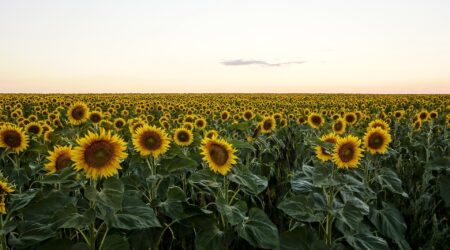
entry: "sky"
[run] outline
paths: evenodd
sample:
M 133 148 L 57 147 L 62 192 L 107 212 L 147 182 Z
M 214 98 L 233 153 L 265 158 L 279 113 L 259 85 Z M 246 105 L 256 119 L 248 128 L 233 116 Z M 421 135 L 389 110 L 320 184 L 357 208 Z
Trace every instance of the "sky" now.
M 92 93 L 183 92 L 310 93 L 431 93 L 450 94 L 450 0 L 347 0 L 343 1 L 327 0 L 228 0 L 224 1 L 200 0 L 133 1 L 113 0 L 27 0 L 0 0 L 0 93 Z

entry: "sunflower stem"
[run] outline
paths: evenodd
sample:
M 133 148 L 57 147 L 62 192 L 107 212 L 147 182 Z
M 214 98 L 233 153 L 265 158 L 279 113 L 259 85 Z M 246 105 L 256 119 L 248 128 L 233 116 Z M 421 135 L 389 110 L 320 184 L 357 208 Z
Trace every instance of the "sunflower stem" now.
M 7 249 L 6 237 L 6 234 L 2 233 L 0 238 L 1 242 L 1 246 L 2 248 L 0 249 L 5 250 Z M 0 214 L 0 228 L 3 232 L 3 227 L 4 225 L 3 220 L 3 216 L 4 215 Z

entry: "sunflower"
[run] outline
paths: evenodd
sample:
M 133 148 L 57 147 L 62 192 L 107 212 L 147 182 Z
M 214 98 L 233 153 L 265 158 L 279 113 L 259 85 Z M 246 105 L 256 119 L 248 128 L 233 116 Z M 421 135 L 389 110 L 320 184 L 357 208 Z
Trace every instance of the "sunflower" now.
M 204 129 L 206 127 L 206 123 L 207 124 L 205 119 L 201 118 L 200 118 L 196 120 L 195 121 L 194 126 L 196 127 L 194 128 L 200 129 Z
M 372 154 L 383 154 L 386 152 L 388 145 L 392 140 L 391 136 L 385 129 L 384 131 L 381 127 L 378 127 L 374 128 L 370 128 L 365 135 L 363 139 L 365 148 Z
M 345 132 L 346 128 L 346 123 L 344 119 L 342 118 L 338 118 L 332 126 L 334 133 L 339 134 L 343 134 Z
M 221 112 L 220 116 L 223 121 L 227 121 L 230 117 L 230 113 L 228 111 L 225 111 Z
M 0 127 L 0 147 L 6 148 L 13 151 L 17 153 L 19 153 L 27 149 L 28 147 L 28 137 L 25 133 L 22 128 L 9 124 L 7 124 Z
M 324 162 L 328 161 L 332 159 L 332 155 L 327 149 L 319 145 L 315 147 L 315 150 L 317 158 Z M 334 134 L 335 133 L 332 133 L 325 135 L 320 138 L 320 141 L 332 144 L 336 144 L 337 140 L 339 137 Z
M 159 128 L 152 126 L 145 125 L 137 129 L 136 133 L 132 135 L 132 140 L 135 150 L 139 152 L 141 156 L 151 156 L 157 159 L 161 155 L 165 153 L 169 148 L 170 140 L 168 136 L 165 131 Z
M 179 128 L 175 130 L 174 135 L 173 137 L 176 144 L 180 146 L 186 146 L 190 145 L 193 141 L 193 134 L 191 130 L 184 128 Z
M 254 117 L 254 113 L 250 110 L 246 110 L 243 114 L 243 118 L 247 121 L 252 120 Z
M 92 111 L 94 112 L 90 112 L 89 116 L 89 120 L 94 124 L 97 124 L 101 122 L 102 120 L 102 113 L 98 111 Z
M 45 169 L 49 172 L 47 173 L 52 174 L 72 164 L 71 155 L 72 146 L 56 146 L 52 152 L 51 151 L 49 155 L 47 158 L 49 161 L 49 163 L 45 164 Z
M 377 119 L 373 121 L 368 124 L 368 129 L 372 128 L 376 128 L 379 127 L 388 132 L 390 131 L 390 127 L 389 127 L 388 123 L 387 123 L 384 121 L 380 119 Z
M 271 116 L 267 117 L 265 117 L 260 123 L 260 128 L 261 128 L 260 132 L 264 134 L 270 133 L 275 129 L 276 123 L 275 119 Z
M 212 138 L 214 139 L 207 138 L 202 139 L 202 144 L 200 148 L 201 152 L 201 155 L 203 155 L 203 160 L 208 163 L 208 165 L 211 170 L 224 176 L 230 171 L 232 167 L 236 162 L 237 156 L 235 155 L 236 151 L 231 144 L 222 139 Z
M 127 153 L 125 152 L 127 145 L 118 135 L 111 135 L 110 131 L 106 132 L 102 127 L 100 130 L 100 134 L 95 134 L 88 131 L 88 135 L 83 138 L 77 140 L 78 146 L 71 151 L 71 158 L 75 164 L 74 168 L 78 171 L 83 169 L 87 177 L 95 180 L 101 177 L 109 177 L 118 173 L 118 169 L 121 169 L 120 162 L 123 159 L 127 157 Z
M 344 169 L 353 168 L 357 168 L 359 164 L 361 157 L 362 157 L 361 140 L 354 136 L 350 135 L 343 138 L 338 138 L 335 147 L 333 151 L 333 161 L 337 166 L 339 168 Z
M 89 117 L 89 109 L 85 103 L 81 102 L 77 102 L 71 106 L 68 111 L 68 118 L 70 123 L 74 125 L 79 125 L 86 121 Z
M 280 120 L 280 127 L 283 128 L 287 127 L 288 123 L 287 119 L 283 118 Z
M 114 127 L 117 129 L 121 129 L 125 126 L 126 122 L 123 118 L 118 118 L 114 120 Z
M 354 125 L 357 121 L 357 117 L 355 113 L 351 112 L 344 114 L 344 118 L 347 124 Z
M 324 120 L 322 116 L 320 114 L 316 113 L 311 113 L 308 117 L 308 123 L 312 128 L 316 129 L 323 125 L 324 124 Z
M 413 123 L 413 128 L 415 132 L 420 131 L 421 127 L 422 127 L 422 123 L 421 120 L 418 120 Z
M 214 139 L 212 138 L 217 138 L 219 134 L 218 133 L 216 130 L 210 130 L 206 132 L 205 137 L 207 138 Z
M 0 214 L 6 214 L 6 196 L 9 192 L 10 193 L 14 192 L 14 188 L 5 180 L 0 179 Z
M 39 123 L 35 122 L 31 122 L 27 125 L 26 125 L 25 129 L 29 134 L 33 134 L 37 136 L 39 136 L 43 133 L 43 129 L 41 125 Z
M 434 110 L 431 112 L 430 113 L 430 118 L 432 119 L 436 119 L 438 116 L 438 111 Z
M 430 119 L 430 115 L 428 111 L 424 110 L 419 113 L 419 117 L 421 121 L 426 121 Z

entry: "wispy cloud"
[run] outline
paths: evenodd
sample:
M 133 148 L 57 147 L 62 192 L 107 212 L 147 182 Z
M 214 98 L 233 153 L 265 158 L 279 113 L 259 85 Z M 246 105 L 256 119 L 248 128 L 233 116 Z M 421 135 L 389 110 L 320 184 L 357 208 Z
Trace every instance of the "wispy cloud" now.
M 302 64 L 306 62 L 307 61 L 293 61 L 274 63 L 261 60 L 250 60 L 237 59 L 233 60 L 229 60 L 223 61 L 220 63 L 226 66 L 235 66 L 254 65 L 259 65 L 264 66 L 277 67 L 292 64 Z

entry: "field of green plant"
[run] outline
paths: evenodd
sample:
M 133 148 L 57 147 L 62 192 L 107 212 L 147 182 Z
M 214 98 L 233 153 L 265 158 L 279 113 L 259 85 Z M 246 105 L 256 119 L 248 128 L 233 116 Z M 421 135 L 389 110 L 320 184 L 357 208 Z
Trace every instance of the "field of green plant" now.
M 0 249 L 108 249 L 284 249 L 450 249 L 450 95 L 342 95 L 308 94 L 203 94 L 6 95 L 0 97 Z

